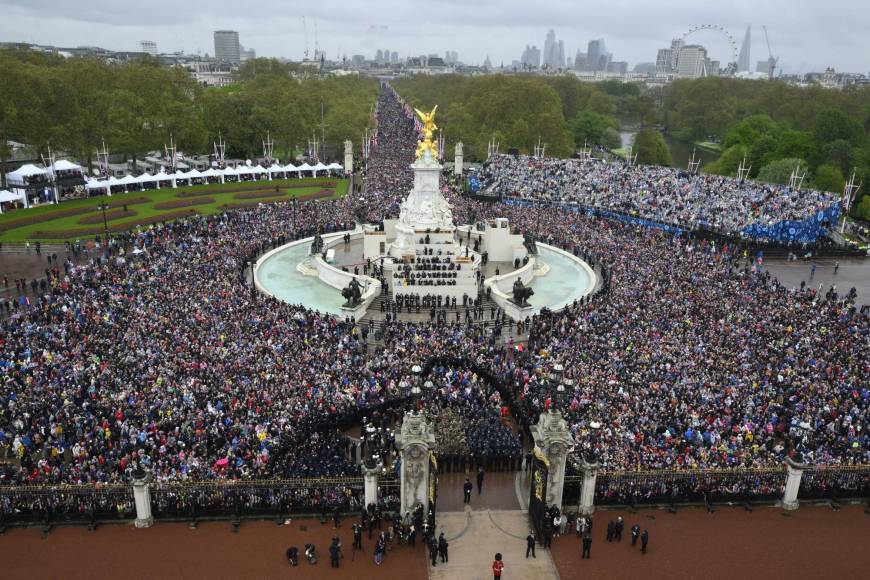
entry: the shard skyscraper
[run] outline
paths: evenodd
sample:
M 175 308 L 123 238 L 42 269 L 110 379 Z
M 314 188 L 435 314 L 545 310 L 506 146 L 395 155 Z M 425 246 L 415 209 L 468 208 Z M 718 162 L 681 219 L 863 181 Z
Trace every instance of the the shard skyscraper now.
M 740 50 L 737 65 L 737 72 L 751 72 L 751 58 L 750 54 L 751 42 L 751 26 L 747 26 L 746 32 Z

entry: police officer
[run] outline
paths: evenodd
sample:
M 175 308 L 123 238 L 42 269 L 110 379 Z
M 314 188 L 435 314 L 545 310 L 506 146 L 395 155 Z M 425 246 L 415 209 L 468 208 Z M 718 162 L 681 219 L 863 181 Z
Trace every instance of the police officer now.
M 528 558 L 531 552 L 532 557 L 536 559 L 535 551 L 535 547 L 536 541 L 534 531 L 530 530 L 530 531 L 526 539 L 527 543 L 526 558 Z
M 429 539 L 429 551 L 432 567 L 436 566 L 437 561 L 438 549 L 438 542 L 433 533 Z
M 467 476 L 463 485 L 464 497 L 464 503 L 469 505 L 473 486 L 469 478 Z
M 634 524 L 631 529 L 631 543 L 632 547 L 634 547 L 640 534 L 640 527 L 638 524 Z
M 449 545 L 445 537 L 443 532 L 439 535 L 438 544 L 438 550 L 442 563 L 446 563 L 449 561 L 448 554 L 448 547 Z

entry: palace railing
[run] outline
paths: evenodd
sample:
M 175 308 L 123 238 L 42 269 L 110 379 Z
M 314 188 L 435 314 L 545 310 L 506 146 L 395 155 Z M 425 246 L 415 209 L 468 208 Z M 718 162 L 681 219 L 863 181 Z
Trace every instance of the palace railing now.
M 131 486 L 123 484 L 89 484 L 81 485 L 0 486 L 0 516 L 4 525 L 25 525 L 39 523 L 47 524 L 68 523 L 85 524 L 98 521 L 125 520 L 135 518 L 135 508 Z
M 664 504 L 690 502 L 739 501 L 774 501 L 781 498 L 785 486 L 786 470 L 785 466 L 774 468 L 715 469 L 701 470 L 674 470 L 598 471 L 596 480 L 595 503 L 628 505 L 649 504 Z

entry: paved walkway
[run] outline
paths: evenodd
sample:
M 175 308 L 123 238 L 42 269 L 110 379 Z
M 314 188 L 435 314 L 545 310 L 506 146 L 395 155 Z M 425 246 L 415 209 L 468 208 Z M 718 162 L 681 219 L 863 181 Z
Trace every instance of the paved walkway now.
M 492 578 L 491 566 L 496 552 L 502 553 L 505 566 L 503 578 L 513 580 L 547 580 L 559 578 L 549 551 L 539 548 L 535 558 L 525 558 L 525 540 L 530 526 L 526 512 L 517 510 L 513 511 L 472 510 L 468 508 L 465 512 L 438 513 L 438 525 L 448 538 L 450 561 L 445 564 L 438 563 L 435 567 L 429 566 L 429 580 L 487 580 Z

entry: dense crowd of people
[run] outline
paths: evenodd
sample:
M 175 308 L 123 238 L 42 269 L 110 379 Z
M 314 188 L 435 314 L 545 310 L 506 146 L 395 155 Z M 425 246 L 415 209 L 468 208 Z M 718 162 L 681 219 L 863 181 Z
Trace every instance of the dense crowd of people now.
M 608 293 L 557 312 L 542 311 L 531 323 L 528 347 L 521 351 L 476 322 L 385 322 L 377 346 L 365 343 L 358 324 L 257 295 L 246 278 L 248 260 L 283 240 L 345 229 L 353 222 L 397 213 L 397 202 L 410 190 L 415 134 L 413 122 L 390 88 L 379 95 L 377 136 L 362 197 L 263 206 L 161 225 L 98 250 L 86 263 L 52 269 L 46 289 L 0 324 L 0 443 L 2 484 L 127 482 L 138 467 L 148 469 L 157 481 L 344 476 L 359 473 L 335 425 L 355 421 L 406 398 L 412 367 L 438 357 L 459 357 L 469 365 L 432 371 L 439 394 L 429 402 L 444 418 L 438 439 L 443 451 L 515 455 L 520 441 L 502 421 L 503 405 L 497 391 L 477 381 L 471 368 L 486 370 L 511 397 L 516 420 L 526 426 L 552 404 L 564 410 L 579 454 L 594 456 L 607 469 L 779 466 L 788 455 L 813 464 L 870 464 L 870 315 L 854 304 L 854 294 L 785 288 L 739 250 L 571 212 L 473 201 L 450 193 L 457 223 L 506 216 L 513 227 L 576 254 L 593 256 L 609 273 Z M 688 180 L 649 168 L 619 169 L 573 161 L 589 169 L 578 192 L 606 190 L 614 205 L 624 203 L 613 181 L 636 179 L 660 186 L 646 198 L 651 210 L 681 220 L 709 219 L 728 228 L 791 211 L 796 217 L 824 200 L 747 193 L 733 182 Z M 717 190 L 744 210 L 717 213 L 693 199 L 708 197 Z M 555 191 L 563 178 L 525 169 Z M 553 380 L 572 379 L 563 401 L 554 397 Z M 517 191 L 521 195 L 543 195 L 545 190 Z M 552 377 L 557 364 L 565 366 L 561 376 Z M 506 170 L 501 185 L 515 178 Z M 744 194 L 757 203 L 743 206 Z
M 839 201 L 838 195 L 830 193 L 721 176 L 697 174 L 661 166 L 631 165 L 621 162 L 607 162 L 597 159 L 562 159 L 507 155 L 498 155 L 486 164 L 482 177 L 498 194 L 523 200 L 568 203 L 620 212 L 691 229 L 702 227 L 737 234 L 752 224 L 772 225 L 784 220 L 799 221 L 816 217 L 819 211 L 826 209 Z

